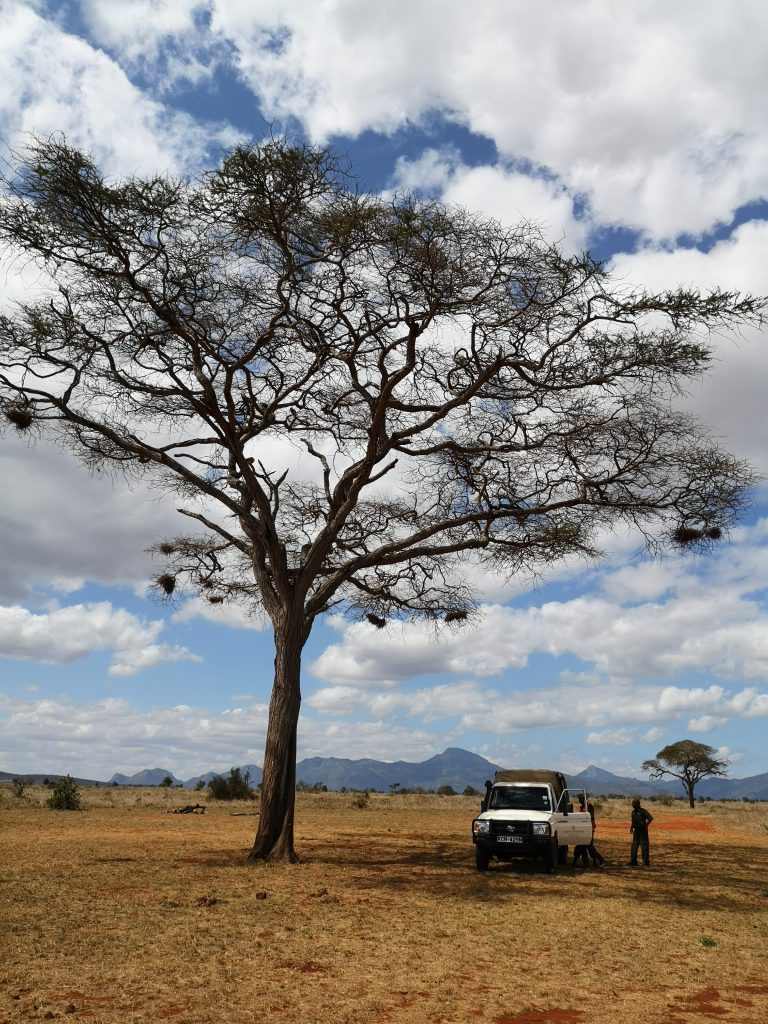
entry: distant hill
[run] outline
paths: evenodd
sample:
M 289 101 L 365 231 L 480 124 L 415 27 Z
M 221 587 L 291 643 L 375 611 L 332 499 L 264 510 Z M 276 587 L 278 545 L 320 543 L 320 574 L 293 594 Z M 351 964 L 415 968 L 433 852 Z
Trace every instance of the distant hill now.
M 311 757 L 297 763 L 296 779 L 309 785 L 324 784 L 330 790 L 350 789 L 388 791 L 395 783 L 401 789 L 435 790 L 442 786 L 450 786 L 459 793 L 471 785 L 482 792 L 485 779 L 491 779 L 499 766 L 474 753 L 458 748 L 447 748 L 444 752 L 421 762 L 387 762 L 370 759 L 348 759 L 332 757 Z M 651 781 L 617 775 L 591 764 L 581 772 L 568 777 L 570 785 L 583 786 L 593 795 L 651 796 L 659 794 L 684 795 L 682 786 L 677 780 Z M 768 772 L 743 779 L 719 778 L 704 779 L 696 787 L 696 798 L 768 800 Z M 144 769 L 131 776 L 115 773 L 108 782 L 124 786 L 158 786 L 168 776 L 177 784 L 193 790 L 201 780 L 206 785 L 214 776 L 228 773 L 211 771 L 181 781 L 169 769 Z M 0 783 L 23 777 L 37 784 L 57 781 L 63 776 L 53 773 L 16 773 L 0 772 Z M 242 773 L 249 772 L 251 786 L 258 786 L 263 776 L 259 765 L 240 765 Z M 76 783 L 87 786 L 108 784 L 78 777 Z
M 651 796 L 657 794 L 669 792 L 670 788 L 664 784 L 615 775 L 594 765 L 590 765 L 580 773 L 568 777 L 571 785 L 582 786 L 592 795 L 598 796 L 611 794 L 629 796 Z
M 56 773 L 36 773 L 22 772 L 18 773 L 0 772 L 0 784 L 13 782 L 16 779 L 23 779 L 34 785 L 42 785 L 48 783 L 56 783 L 66 777 L 66 773 L 63 775 Z M 73 781 L 77 784 L 83 786 L 96 786 L 105 785 L 107 784 L 97 780 L 73 777 Z
M 470 785 L 482 791 L 485 779 L 492 778 L 498 767 L 479 755 L 459 748 L 449 748 L 423 762 L 383 762 L 370 759 L 355 760 L 317 757 L 303 760 L 297 764 L 296 778 L 309 784 L 323 783 L 330 789 L 375 789 L 386 792 L 395 783 L 402 789 L 422 788 L 428 790 L 450 785 L 459 792 Z
M 124 786 L 157 786 L 161 784 L 165 778 L 169 777 L 173 780 L 173 785 L 181 785 L 181 781 L 176 778 L 171 771 L 164 769 L 157 768 L 153 769 L 145 769 L 131 776 L 127 776 L 123 774 L 119 773 L 114 774 L 109 781 Z

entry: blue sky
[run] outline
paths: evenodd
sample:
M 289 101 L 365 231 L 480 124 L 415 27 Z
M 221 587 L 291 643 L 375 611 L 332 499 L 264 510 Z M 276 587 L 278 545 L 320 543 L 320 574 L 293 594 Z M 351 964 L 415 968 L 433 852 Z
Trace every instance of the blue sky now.
M 6 155 L 31 133 L 63 132 L 112 174 L 163 170 L 193 175 L 233 144 L 281 131 L 341 150 L 369 190 L 410 187 L 512 222 L 531 218 L 568 251 L 590 248 L 625 279 L 656 289 L 685 283 L 768 293 L 768 71 L 763 52 L 768 13 L 764 3 L 742 0 L 738 14 L 713 0 L 618 5 L 605 0 L 550 6 L 516 0 L 394 0 L 377 6 L 353 0 L 26 0 L 6 0 L 0 11 L 0 139 Z M 417 625 L 379 630 L 333 618 L 317 626 L 305 652 L 299 754 L 422 760 L 452 744 L 474 750 L 503 765 L 533 765 L 577 771 L 593 763 L 620 774 L 639 774 L 639 764 L 665 744 L 689 735 L 724 752 L 738 777 L 768 771 L 765 730 L 768 713 L 768 505 L 760 488 L 749 515 L 708 560 L 649 562 L 630 536 L 605 538 L 603 563 L 558 566 L 533 590 L 528 581 L 478 580 L 484 615 L 474 627 L 435 636 Z M 262 759 L 272 662 L 271 639 L 263 624 L 189 600 L 166 607 L 147 597 L 148 544 L 179 529 L 173 501 L 137 486 L 91 479 L 72 458 L 42 441 L 33 448 L 9 434 L 0 440 L 0 550 L 0 770 L 65 772 L 99 778 L 159 765 L 182 777 Z M 768 428 L 764 414 L 768 359 L 765 334 L 755 332 L 717 339 L 714 371 L 683 400 L 732 450 L 768 474 Z M 0 300 L 6 308 L 35 281 L 4 258 Z

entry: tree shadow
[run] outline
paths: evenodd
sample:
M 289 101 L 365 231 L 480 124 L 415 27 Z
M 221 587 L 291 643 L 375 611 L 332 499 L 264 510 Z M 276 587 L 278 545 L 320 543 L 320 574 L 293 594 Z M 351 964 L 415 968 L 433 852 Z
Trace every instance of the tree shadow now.
M 433 842 L 426 837 L 423 850 L 407 850 L 378 838 L 371 842 L 347 837 L 337 848 L 318 842 L 300 858 L 308 863 L 344 870 L 350 877 L 350 885 L 368 890 L 396 891 L 407 885 L 409 889 L 453 899 L 496 900 L 508 892 L 521 895 L 516 882 L 525 882 L 531 894 L 545 892 L 551 895 L 573 896 L 573 885 L 594 882 L 589 898 L 608 901 L 631 890 L 642 896 L 643 901 L 678 908 L 707 911 L 717 908 L 749 913 L 768 904 L 768 850 L 756 842 L 754 847 L 669 842 L 651 845 L 652 869 L 628 866 L 629 843 L 600 843 L 600 850 L 607 862 L 604 868 L 577 869 L 570 863 L 559 866 L 557 874 L 549 875 L 541 862 L 523 858 L 506 863 L 493 861 L 487 873 L 476 870 L 472 845 L 447 841 Z

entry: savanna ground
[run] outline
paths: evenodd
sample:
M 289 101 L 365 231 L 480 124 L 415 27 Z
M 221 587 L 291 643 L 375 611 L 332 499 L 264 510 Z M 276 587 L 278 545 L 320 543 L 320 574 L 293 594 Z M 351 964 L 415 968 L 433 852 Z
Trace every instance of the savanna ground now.
M 50 811 L 43 787 L 31 787 L 19 799 L 4 785 L 0 797 L 0 1022 L 62 1019 L 125 1023 L 170 1020 L 183 1024 L 248 1024 L 265 1021 L 342 1024 L 462 1024 L 475 1021 L 490 1024 L 697 1024 L 764 1024 L 768 1019 L 768 804 L 704 803 L 691 812 L 681 801 L 665 808 L 651 803 L 652 870 L 628 868 L 628 801 L 602 801 L 596 843 L 609 861 L 603 870 L 562 868 L 555 877 L 524 861 L 476 873 L 468 830 L 477 798 L 373 794 L 367 807 L 355 807 L 353 794 L 299 794 L 297 821 L 299 865 L 245 865 L 255 828 L 254 804 L 209 803 L 205 814 L 171 815 L 171 807 L 206 799 L 189 791 L 153 789 L 84 789 L 81 812 Z

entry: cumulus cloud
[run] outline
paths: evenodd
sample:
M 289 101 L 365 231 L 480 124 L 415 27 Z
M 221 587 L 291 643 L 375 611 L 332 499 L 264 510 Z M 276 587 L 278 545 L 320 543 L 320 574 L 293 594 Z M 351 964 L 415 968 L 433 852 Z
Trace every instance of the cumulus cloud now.
M 266 735 L 267 705 L 262 703 L 216 711 L 190 705 L 138 709 L 126 700 L 113 698 L 83 705 L 69 698 L 38 700 L 0 696 L 0 744 L 4 766 L 15 772 L 43 771 L 78 775 L 106 780 L 116 771 L 128 774 L 159 765 L 183 779 L 211 770 L 226 771 L 234 764 L 261 764 Z M 327 756 L 330 750 L 339 757 L 391 759 L 393 749 L 404 759 L 421 760 L 445 748 L 445 737 L 380 721 L 353 723 L 326 723 L 304 716 L 299 724 L 298 757 Z
M 90 36 L 99 45 L 115 53 L 121 61 L 132 67 L 137 67 L 162 89 L 185 79 L 195 83 L 210 76 L 216 65 L 216 40 L 205 30 L 210 6 L 209 0 L 80 0 L 79 10 Z
M 321 688 L 306 698 L 305 703 L 318 714 L 378 716 L 393 719 L 402 715 L 415 718 L 424 724 L 451 719 L 458 734 L 468 731 L 501 734 L 560 728 L 595 727 L 588 733 L 587 742 L 593 744 L 625 745 L 638 739 L 631 725 L 655 723 L 644 737 L 653 736 L 660 723 L 678 722 L 695 711 L 707 712 L 697 720 L 717 714 L 720 721 L 768 713 L 757 692 L 751 689 L 733 693 L 721 687 L 669 687 L 601 682 L 593 684 L 589 689 L 571 684 L 548 688 L 489 688 L 477 682 L 460 682 L 410 690 L 399 688 L 384 693 L 370 688 L 334 687 Z
M 212 15 L 212 29 L 232 45 L 241 76 L 259 97 L 266 115 L 276 120 L 297 118 L 315 139 L 426 124 L 435 111 L 493 139 L 502 154 L 548 168 L 574 192 L 588 196 L 594 217 L 603 223 L 629 225 L 657 238 L 703 232 L 731 218 L 735 209 L 766 194 L 766 143 L 759 106 L 768 75 L 758 42 L 768 27 L 768 13 L 756 0 L 742 6 L 739 19 L 723 6 L 651 3 L 618 7 L 607 0 L 590 0 L 570 9 L 516 6 L 513 18 L 504 0 L 492 0 L 478 9 L 457 0 L 445 0 L 436 19 L 434 5 L 397 0 L 380 9 L 345 0 L 329 7 L 307 0 L 254 6 L 239 0 L 219 0 Z
M 597 745 L 620 746 L 627 745 L 635 741 L 636 735 L 632 730 L 623 728 L 589 732 L 586 743 Z
M 329 645 L 312 666 L 313 673 L 324 681 L 351 687 L 375 683 L 379 686 L 432 673 L 471 674 L 478 678 L 491 677 L 509 669 L 523 669 L 534 652 L 554 657 L 574 656 L 606 678 L 621 680 L 668 679 L 685 670 L 704 670 L 724 679 L 764 679 L 768 669 L 764 603 L 750 592 L 763 586 L 756 578 L 740 576 L 738 556 L 733 567 L 731 550 L 725 550 L 696 575 L 669 574 L 664 583 L 664 597 L 628 604 L 589 594 L 566 601 L 549 601 L 528 608 L 487 606 L 479 623 L 455 634 L 445 631 L 439 638 L 425 626 L 411 623 L 377 632 L 365 623 L 343 626 L 342 641 Z M 627 576 L 622 570 L 619 584 L 613 589 L 608 575 L 607 592 L 627 595 Z M 675 689 L 670 686 L 667 699 L 675 700 Z
M 179 519 L 172 500 L 137 484 L 91 475 L 71 455 L 43 441 L 32 447 L 8 433 L 0 450 L 0 472 L 5 483 L 0 526 L 0 546 L 4 555 L 0 571 L 0 601 L 34 601 L 34 589 L 52 586 L 64 593 L 76 591 L 85 579 L 107 584 L 123 584 L 143 590 L 157 566 L 145 551 L 158 538 L 179 533 Z
M 749 459 L 765 474 L 768 470 L 768 421 L 762 414 L 764 382 L 768 377 L 768 352 L 764 331 L 750 328 L 738 334 L 715 335 L 707 339 L 713 348 L 713 360 L 705 376 L 689 385 L 685 406 L 711 428 L 716 437 L 727 439 L 726 447 L 740 457 Z M 705 252 L 689 246 L 665 250 L 648 247 L 631 254 L 618 254 L 611 259 L 611 268 L 616 276 L 656 291 L 683 286 L 707 290 L 719 288 L 758 295 L 768 295 L 768 220 L 743 223 L 727 238 L 720 241 Z
M 560 243 L 570 251 L 580 252 L 585 246 L 590 226 L 589 220 L 575 216 L 574 196 L 558 181 L 525 173 L 500 163 L 494 166 L 467 167 L 453 148 L 441 151 L 429 149 L 416 159 L 401 158 L 396 165 L 394 183 L 396 190 L 437 193 L 444 202 L 481 212 L 511 226 L 527 222 L 538 229 L 549 242 Z
M 244 0 L 218 0 L 213 6 L 198 0 L 81 0 L 80 12 L 89 34 L 111 57 L 64 33 L 25 3 L 6 3 L 7 81 L 25 81 L 29 103 L 39 122 L 78 126 L 97 142 L 97 128 L 106 129 L 112 145 L 119 145 L 93 98 L 103 93 L 134 118 L 145 160 L 152 160 L 161 123 L 178 151 L 190 157 L 201 141 L 195 126 L 159 112 L 115 75 L 120 64 L 139 67 L 158 87 L 185 78 L 196 82 L 226 61 L 255 96 L 265 116 L 277 125 L 298 121 L 313 140 L 429 125 L 438 116 L 493 140 L 503 158 L 546 171 L 573 195 L 586 198 L 597 223 L 629 226 L 657 239 L 700 234 L 731 221 L 735 210 L 766 195 L 768 148 L 761 105 L 768 78 L 760 43 L 768 29 L 768 13 L 760 0 L 744 0 L 737 19 L 725 5 L 653 2 L 618 6 L 607 0 L 590 0 L 575 6 L 515 5 L 513 18 L 507 0 L 489 0 L 477 9 L 460 0 L 442 0 L 438 18 L 433 3 L 394 0 L 378 7 L 345 0 L 329 5 L 310 0 L 272 0 L 255 5 Z M 80 85 L 79 103 L 45 109 L 52 81 Z M 528 201 L 537 204 L 535 184 Z
M 164 662 L 203 660 L 183 647 L 155 643 L 163 627 L 162 621 L 144 622 L 122 609 L 115 609 L 108 601 L 89 604 L 78 604 L 35 615 L 20 606 L 0 607 L 0 656 L 22 660 L 32 660 L 48 664 L 65 664 L 84 657 L 95 651 L 113 650 L 113 657 L 109 675 L 125 677 Z
M 231 145 L 240 137 L 231 127 L 202 124 L 181 111 L 175 111 L 138 89 L 114 60 L 84 40 L 63 30 L 53 19 L 47 19 L 30 4 L 9 0 L 0 13 L 0 62 L 5 70 L 0 88 L 0 130 L 7 143 L 17 148 L 32 133 L 43 136 L 62 131 L 70 142 L 92 153 L 106 174 L 163 171 L 186 173 L 195 171 L 223 146 Z

